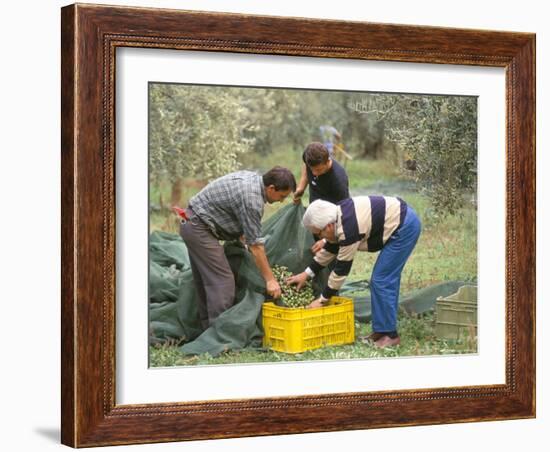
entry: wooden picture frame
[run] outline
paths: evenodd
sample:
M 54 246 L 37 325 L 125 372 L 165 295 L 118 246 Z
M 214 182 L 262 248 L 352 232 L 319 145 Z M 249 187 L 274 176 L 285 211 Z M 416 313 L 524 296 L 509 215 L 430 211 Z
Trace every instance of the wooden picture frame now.
M 535 38 L 534 34 L 290 18 L 76 4 L 62 8 L 62 421 L 62 443 L 79 447 L 358 429 L 398 426 L 526 418 L 535 417 Z M 338 58 L 501 67 L 506 70 L 506 329 L 505 384 L 497 385 L 230 400 L 134 405 L 115 404 L 115 213 L 115 52 L 118 47 L 135 47 Z

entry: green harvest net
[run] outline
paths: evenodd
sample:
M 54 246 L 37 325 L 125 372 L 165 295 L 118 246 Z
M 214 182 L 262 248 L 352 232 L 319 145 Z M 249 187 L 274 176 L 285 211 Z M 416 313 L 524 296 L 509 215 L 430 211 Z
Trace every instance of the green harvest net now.
M 236 295 L 235 304 L 216 319 L 212 326 L 203 331 L 200 325 L 196 304 L 193 279 L 186 247 L 179 235 L 162 232 L 155 232 L 150 235 L 149 250 L 149 336 L 151 344 L 168 342 L 182 344 L 181 353 L 190 355 L 208 353 L 214 357 L 225 351 L 261 346 L 263 333 L 262 324 L 262 305 L 265 300 L 265 284 L 252 256 L 239 241 L 225 243 L 224 249 L 236 279 Z M 281 209 L 263 223 L 263 235 L 266 239 L 265 248 L 271 266 L 278 265 L 286 266 L 294 273 L 303 271 L 313 258 L 310 249 L 313 243 L 313 237 L 301 224 L 305 208 L 301 205 L 290 204 Z M 446 282 L 401 297 L 401 305 L 409 312 L 421 313 L 433 308 L 437 296 L 446 296 L 455 292 L 463 282 Z M 370 300 L 367 280 L 345 284 L 339 294 L 354 297 L 355 315 L 357 321 L 366 322 L 370 320 Z M 326 271 L 315 277 L 313 285 L 316 293 L 320 292 L 327 277 Z

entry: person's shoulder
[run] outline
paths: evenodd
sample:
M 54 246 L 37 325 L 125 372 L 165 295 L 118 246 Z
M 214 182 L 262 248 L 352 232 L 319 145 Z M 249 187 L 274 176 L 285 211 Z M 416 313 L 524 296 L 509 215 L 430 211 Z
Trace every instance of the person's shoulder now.
M 339 178 L 343 178 L 347 179 L 348 178 L 346 170 L 334 159 L 333 158 L 332 170 L 334 175 Z
M 262 175 L 256 172 L 248 170 L 243 170 L 238 172 L 239 174 L 238 178 L 243 182 L 243 186 L 246 190 L 246 195 L 250 197 L 250 195 L 263 198 L 262 193 L 264 184 Z
M 345 169 L 343 167 L 337 160 L 333 158 L 332 161 L 332 167 L 335 172 L 341 172 L 345 173 Z
M 257 174 L 252 171 L 248 170 L 239 170 L 228 174 L 228 175 L 232 175 L 237 177 L 248 176 L 255 174 Z
M 229 177 L 235 179 L 248 180 L 253 179 L 255 180 L 261 178 L 261 175 L 253 171 L 249 170 L 241 170 L 230 173 L 223 177 Z
M 262 187 L 263 185 L 263 176 L 257 172 L 251 171 L 244 171 L 246 172 L 246 176 L 250 181 L 253 184 L 257 187 Z

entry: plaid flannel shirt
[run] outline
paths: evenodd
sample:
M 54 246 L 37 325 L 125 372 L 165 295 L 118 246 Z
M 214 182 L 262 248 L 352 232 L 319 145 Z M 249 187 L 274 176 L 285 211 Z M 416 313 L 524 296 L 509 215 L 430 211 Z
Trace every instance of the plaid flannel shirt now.
M 235 240 L 243 234 L 247 245 L 263 244 L 265 239 L 261 237 L 262 232 L 261 224 L 266 198 L 262 176 L 251 171 L 238 171 L 221 177 L 211 182 L 195 196 L 191 198 L 189 205 L 196 215 L 209 226 L 215 236 L 221 240 Z

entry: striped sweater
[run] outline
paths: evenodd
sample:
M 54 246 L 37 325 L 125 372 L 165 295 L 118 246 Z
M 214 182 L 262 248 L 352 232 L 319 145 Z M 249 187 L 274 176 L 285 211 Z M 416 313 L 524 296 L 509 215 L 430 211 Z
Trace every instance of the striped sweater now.
M 316 274 L 336 258 L 336 263 L 329 277 L 328 286 L 324 289 L 322 296 L 327 299 L 336 294 L 343 284 L 351 269 L 355 252 L 360 251 L 378 252 L 403 222 L 407 207 L 406 203 L 397 197 L 372 196 L 359 196 L 342 200 L 338 205 L 336 228 L 337 243 L 327 242 L 324 248 L 315 255 L 312 262 L 306 271 L 309 275 Z

